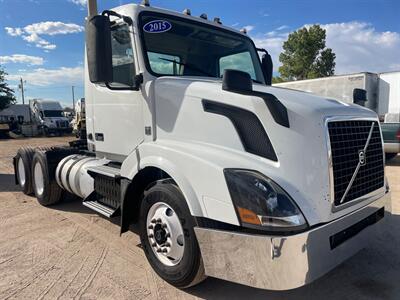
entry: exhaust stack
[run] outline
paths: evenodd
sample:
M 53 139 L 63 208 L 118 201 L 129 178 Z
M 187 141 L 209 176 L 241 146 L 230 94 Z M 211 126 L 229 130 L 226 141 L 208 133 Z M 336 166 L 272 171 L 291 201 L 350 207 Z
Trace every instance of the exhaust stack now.
M 88 0 L 87 3 L 88 13 L 88 17 L 90 17 L 98 14 L 97 5 L 97 0 Z

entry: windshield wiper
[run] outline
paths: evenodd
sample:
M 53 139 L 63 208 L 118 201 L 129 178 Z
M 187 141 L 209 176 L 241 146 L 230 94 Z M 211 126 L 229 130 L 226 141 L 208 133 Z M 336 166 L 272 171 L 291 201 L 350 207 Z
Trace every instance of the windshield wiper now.
M 160 60 L 162 60 L 178 64 L 189 68 L 193 70 L 204 74 L 210 77 L 216 77 L 215 75 L 202 70 L 193 65 L 185 63 L 180 62 L 175 60 L 159 57 Z

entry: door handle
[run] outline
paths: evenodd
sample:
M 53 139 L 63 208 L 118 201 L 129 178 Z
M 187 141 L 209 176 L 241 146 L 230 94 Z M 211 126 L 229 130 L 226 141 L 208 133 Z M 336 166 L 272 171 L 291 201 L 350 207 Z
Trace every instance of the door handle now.
M 102 133 L 95 133 L 95 140 L 98 141 L 104 141 L 104 134 Z

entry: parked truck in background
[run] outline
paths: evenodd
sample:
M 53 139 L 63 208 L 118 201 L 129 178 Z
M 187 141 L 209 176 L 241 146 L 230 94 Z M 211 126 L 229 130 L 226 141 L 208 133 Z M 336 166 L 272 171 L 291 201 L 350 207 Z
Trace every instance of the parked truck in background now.
M 381 123 L 382 135 L 383 135 L 386 158 L 388 160 L 395 158 L 400 152 L 400 113 L 389 113 L 385 115 L 384 123 Z
M 10 130 L 10 123 L 8 119 L 3 116 L 0 115 L 0 138 L 8 138 L 8 134 Z
M 374 73 L 364 72 L 354 74 L 342 75 L 313 79 L 286 82 L 275 84 L 274 86 L 287 88 L 309 92 L 321 96 L 341 101 L 347 103 L 355 103 L 359 105 L 364 106 L 376 112 L 379 116 L 381 124 L 385 146 L 386 159 L 389 160 L 395 157 L 400 151 L 400 138 L 398 138 L 398 132 L 400 132 L 400 122 L 392 117 L 395 115 L 399 116 L 400 112 L 400 72 Z M 355 99 L 359 94 L 360 90 L 366 90 L 366 97 Z M 385 122 L 387 113 L 391 115 L 391 122 Z
M 86 127 L 85 108 L 85 98 L 80 98 L 75 105 L 75 113 L 74 118 L 71 123 L 72 128 L 74 133 L 77 138 L 84 139 L 86 140 Z
M 63 115 L 63 109 L 61 105 L 58 101 L 44 100 L 38 99 L 34 99 L 29 101 L 29 105 L 31 110 L 32 118 L 38 125 L 45 135 L 55 134 L 57 135 L 61 135 L 65 133 L 72 133 L 72 127 L 70 126 L 68 118 Z
M 29 104 L 13 104 L 0 111 L 0 120 L 3 120 L 3 122 L 8 124 L 9 129 L 7 133 L 7 137 L 17 138 L 24 136 L 36 136 L 39 134 L 37 125 L 32 118 L 32 115 Z
M 46 206 L 58 203 L 66 192 L 82 198 L 82 204 L 107 217 L 119 219 L 122 233 L 127 231 L 132 223 L 138 223 L 141 245 L 150 264 L 161 278 L 180 288 L 191 286 L 210 276 L 265 289 L 286 290 L 304 285 L 320 277 L 359 251 L 379 235 L 391 210 L 389 186 L 385 177 L 383 146 L 378 116 L 369 109 L 283 88 L 271 88 L 272 68 L 271 58 L 266 50 L 256 48 L 252 40 L 244 33 L 223 25 L 218 17 L 210 21 L 205 14 L 195 18 L 188 9 L 181 13 L 150 7 L 147 0 L 140 5 L 128 4 L 98 14 L 96 1 L 89 0 L 86 28 L 85 93 L 87 149 L 79 149 L 74 142 L 69 147 L 27 148 L 20 149 L 14 159 L 16 180 L 25 194 L 34 193 L 40 203 Z M 263 54 L 261 62 L 257 51 Z

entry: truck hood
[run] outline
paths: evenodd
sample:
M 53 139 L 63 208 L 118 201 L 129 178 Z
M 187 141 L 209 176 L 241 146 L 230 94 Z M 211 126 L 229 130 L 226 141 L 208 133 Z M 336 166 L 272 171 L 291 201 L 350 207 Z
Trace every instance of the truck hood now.
M 222 168 L 235 168 L 254 169 L 270 177 L 287 191 L 300 207 L 311 225 L 322 222 L 327 222 L 344 215 L 363 205 L 357 204 L 333 213 L 330 188 L 329 142 L 326 125 L 327 120 L 332 117 L 350 119 L 355 117 L 377 120 L 377 115 L 371 110 L 355 105 L 348 104 L 335 100 L 322 98 L 308 93 L 257 84 L 253 84 L 253 90 L 274 95 L 288 110 L 289 128 L 275 122 L 270 111 L 262 98 L 235 93 L 222 90 L 222 81 L 217 79 L 186 77 L 162 77 L 155 80 L 154 84 L 157 132 L 157 139 L 177 140 L 184 143 L 196 143 L 225 153 L 209 163 L 216 163 Z M 261 122 L 277 156 L 277 162 L 246 152 L 236 128 L 226 116 L 205 111 L 203 104 L 204 99 L 243 109 L 254 113 Z M 213 158 L 208 155 L 205 160 L 209 161 Z M 195 147 L 190 151 L 197 151 Z M 199 156 L 205 155 L 202 151 Z
M 303 116 L 307 116 L 311 115 L 315 121 L 318 116 L 325 116 L 330 114 L 341 115 L 346 114 L 371 117 L 376 117 L 376 113 L 367 108 L 354 104 L 350 104 L 333 99 L 329 99 L 306 92 L 280 87 L 267 86 L 255 83 L 253 86 L 254 91 L 262 92 L 271 94 L 278 98 L 286 107 L 290 111 Z M 158 79 L 157 82 L 170 84 L 175 87 L 179 87 L 184 89 L 187 96 L 200 97 L 206 99 L 223 98 L 226 93 L 231 93 L 222 90 L 222 80 L 204 77 L 200 78 L 187 76 L 188 77 L 163 77 Z

